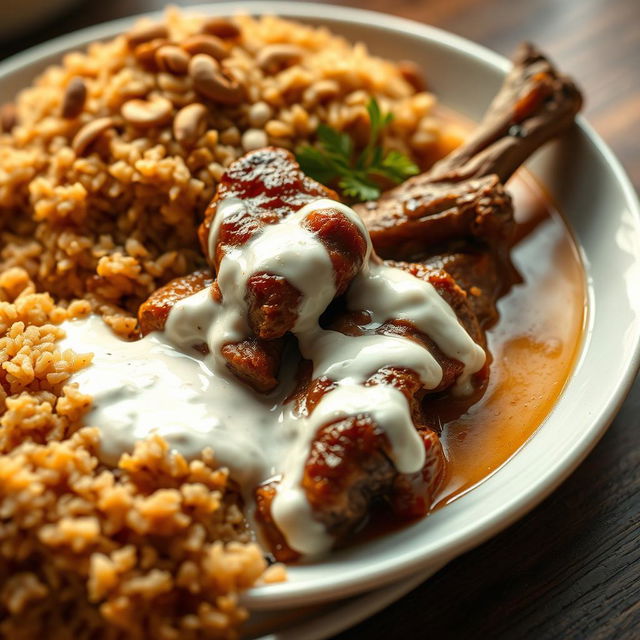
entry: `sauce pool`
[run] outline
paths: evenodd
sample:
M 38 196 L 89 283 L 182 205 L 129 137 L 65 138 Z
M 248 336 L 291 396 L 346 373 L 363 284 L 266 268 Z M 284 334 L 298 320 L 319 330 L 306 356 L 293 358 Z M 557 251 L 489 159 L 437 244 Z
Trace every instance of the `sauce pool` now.
M 565 222 L 540 185 L 526 171 L 520 170 L 507 186 L 514 199 L 515 214 L 520 238 L 511 253 L 513 262 L 523 279 L 499 303 L 500 320 L 488 332 L 488 343 L 493 359 L 488 387 L 482 398 L 461 416 L 448 421 L 443 419 L 442 441 L 447 459 L 446 476 L 434 503 L 434 509 L 444 506 L 471 489 L 501 466 L 522 447 L 550 413 L 570 375 L 580 350 L 586 315 L 586 288 L 584 272 L 576 246 Z

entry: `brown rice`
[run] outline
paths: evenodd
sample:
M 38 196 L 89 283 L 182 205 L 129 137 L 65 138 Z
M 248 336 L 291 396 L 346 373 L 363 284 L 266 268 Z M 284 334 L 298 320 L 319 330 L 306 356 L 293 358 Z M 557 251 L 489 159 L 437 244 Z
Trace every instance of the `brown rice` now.
M 0 148 L 0 636 L 14 639 L 131 638 L 167 640 L 234 637 L 246 613 L 237 603 L 238 592 L 258 582 L 283 579 L 282 568 L 268 567 L 243 518 L 238 492 L 224 470 L 215 467 L 211 450 L 188 462 L 157 437 L 141 443 L 112 470 L 98 462 L 99 432 L 82 424 L 92 400 L 69 381 L 74 372 L 90 364 L 91 355 L 59 350 L 60 322 L 96 311 L 123 337 L 136 333 L 136 308 L 157 286 L 202 264 L 194 231 L 224 169 L 246 150 L 269 144 L 290 148 L 310 141 L 321 121 L 365 141 L 369 125 L 366 107 L 370 95 L 395 116 L 384 145 L 403 151 L 425 167 L 460 141 L 459 131 L 434 116 L 434 96 L 420 90 L 413 68 L 372 57 L 362 44 L 352 45 L 324 30 L 272 17 L 207 21 L 169 9 L 164 25 L 144 23 L 131 33 L 65 56 L 62 65 L 49 68 L 3 112 Z

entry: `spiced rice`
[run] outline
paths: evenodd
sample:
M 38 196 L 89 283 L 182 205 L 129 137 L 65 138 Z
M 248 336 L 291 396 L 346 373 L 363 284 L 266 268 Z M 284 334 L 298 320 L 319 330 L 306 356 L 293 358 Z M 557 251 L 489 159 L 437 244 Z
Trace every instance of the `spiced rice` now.
M 65 56 L 61 65 L 49 68 L 2 110 L 0 141 L 0 636 L 16 640 L 41 638 L 190 640 L 235 637 L 247 611 L 238 605 L 238 593 L 258 582 L 284 579 L 281 567 L 269 568 L 245 521 L 237 491 L 224 470 L 217 468 L 211 450 L 188 462 L 157 437 L 140 443 L 112 469 L 98 461 L 99 432 L 82 422 L 92 400 L 73 384 L 72 373 L 91 364 L 91 355 L 60 350 L 61 322 L 95 312 L 123 337 L 136 335 L 136 307 L 160 285 L 203 264 L 194 232 L 225 168 L 245 151 L 269 144 L 292 149 L 312 141 L 321 121 L 364 141 L 370 131 L 366 105 L 371 95 L 395 117 L 384 138 L 385 147 L 402 150 L 425 168 L 459 142 L 459 132 L 434 115 L 435 97 L 423 90 L 414 66 L 373 58 L 362 44 L 353 45 L 327 31 L 272 17 L 205 20 L 169 9 L 162 24 L 143 23 L 130 33 Z

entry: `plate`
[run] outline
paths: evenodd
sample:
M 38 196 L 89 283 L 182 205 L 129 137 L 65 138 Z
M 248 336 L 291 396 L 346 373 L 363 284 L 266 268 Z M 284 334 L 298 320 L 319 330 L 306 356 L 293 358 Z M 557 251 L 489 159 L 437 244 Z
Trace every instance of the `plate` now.
M 289 582 L 254 588 L 244 595 L 244 602 L 253 610 L 276 610 L 328 602 L 391 584 L 436 564 L 442 565 L 501 531 L 539 503 L 571 473 L 600 439 L 625 397 L 640 362 L 640 208 L 634 190 L 614 155 L 581 117 L 575 128 L 561 140 L 548 146 L 527 165 L 568 218 L 583 256 L 588 286 L 588 318 L 581 353 L 571 377 L 552 412 L 526 444 L 511 459 L 476 488 L 420 522 L 395 533 L 352 548 L 335 552 L 319 562 L 291 568 Z M 324 26 L 351 39 L 365 42 L 373 53 L 394 59 L 411 58 L 425 69 L 430 85 L 442 103 L 472 119 L 479 119 L 500 85 L 510 62 L 483 47 L 448 33 L 418 23 L 373 12 L 309 3 L 269 2 L 268 12 Z M 0 102 L 6 101 L 46 66 L 60 59 L 63 53 L 126 30 L 134 19 L 122 19 L 77 32 L 21 53 L 0 65 Z M 190 7 L 191 12 L 228 15 L 238 11 L 239 2 Z M 264 3 L 248 2 L 241 5 L 246 12 L 265 13 Z
M 405 577 L 396 583 L 386 586 L 363 595 L 353 596 L 349 599 L 330 602 L 312 607 L 299 607 L 289 610 L 282 610 L 254 613 L 245 628 L 244 640 L 323 640 L 349 628 L 380 611 L 409 593 L 438 571 L 443 566 L 437 565 L 413 576 Z

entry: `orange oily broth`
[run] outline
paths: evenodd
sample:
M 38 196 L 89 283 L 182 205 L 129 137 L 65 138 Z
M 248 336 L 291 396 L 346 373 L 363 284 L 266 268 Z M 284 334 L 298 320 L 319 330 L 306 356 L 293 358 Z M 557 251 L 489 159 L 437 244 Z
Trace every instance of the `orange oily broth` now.
M 465 493 L 509 459 L 528 439 L 551 411 L 569 377 L 579 352 L 586 313 L 586 292 L 583 268 L 574 242 L 563 219 L 532 177 L 521 169 L 507 186 L 514 199 L 516 217 L 521 230 L 533 227 L 512 250 L 513 262 L 523 278 L 499 303 L 500 321 L 488 333 L 489 347 L 493 357 L 489 385 L 482 399 L 459 418 L 444 424 L 442 440 L 448 462 L 446 478 L 434 504 L 436 509 Z

